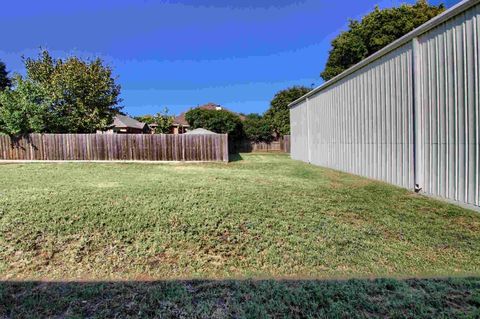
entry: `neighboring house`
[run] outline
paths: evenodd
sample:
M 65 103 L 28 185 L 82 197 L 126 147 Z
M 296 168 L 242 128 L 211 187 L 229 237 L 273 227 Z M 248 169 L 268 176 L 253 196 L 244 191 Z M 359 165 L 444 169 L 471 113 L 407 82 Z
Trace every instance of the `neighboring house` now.
M 106 131 L 96 133 L 127 134 L 127 133 L 134 134 L 150 134 L 152 131 L 150 127 L 146 123 L 140 122 L 130 117 L 123 115 L 116 115 L 112 124 L 108 126 Z
M 186 112 L 183 112 L 178 116 L 174 118 L 172 126 L 172 133 L 175 134 L 182 134 L 187 132 L 190 128 L 190 124 L 186 121 L 185 116 Z M 201 109 L 208 110 L 224 110 L 239 116 L 242 121 L 246 119 L 245 118 L 244 116 L 237 113 L 229 110 L 219 105 L 210 102 L 204 105 L 196 107 Z

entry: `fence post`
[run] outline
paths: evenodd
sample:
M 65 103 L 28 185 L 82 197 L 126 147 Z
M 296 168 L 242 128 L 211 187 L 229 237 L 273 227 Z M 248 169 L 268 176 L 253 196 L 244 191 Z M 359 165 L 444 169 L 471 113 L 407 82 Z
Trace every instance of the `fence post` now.
M 228 134 L 224 134 L 224 139 L 223 156 L 223 161 L 227 163 L 229 162 L 229 151 Z
M 422 102 L 422 98 L 421 87 L 422 89 L 420 69 L 421 71 L 421 55 L 418 38 L 416 37 L 412 39 L 412 71 L 413 93 L 413 141 L 414 173 L 414 189 L 416 192 L 420 192 L 423 186 L 423 180 L 424 176 L 423 167 L 423 142 L 422 129 L 423 123 Z

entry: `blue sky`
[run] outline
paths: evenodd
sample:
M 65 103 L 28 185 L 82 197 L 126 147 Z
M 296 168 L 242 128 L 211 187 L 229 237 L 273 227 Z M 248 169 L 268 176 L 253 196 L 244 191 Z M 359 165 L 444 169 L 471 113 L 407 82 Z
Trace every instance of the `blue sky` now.
M 20 56 L 36 56 L 40 47 L 48 48 L 57 58 L 75 54 L 85 58 L 100 57 L 112 66 L 122 88 L 124 110 L 131 115 L 154 113 L 167 106 L 174 115 L 190 107 L 209 102 L 214 102 L 243 113 L 262 113 L 268 108 L 270 100 L 278 90 L 294 85 L 320 85 L 321 81 L 319 75 L 325 63 L 332 38 L 346 27 L 349 18 L 359 18 L 373 9 L 375 5 L 387 7 L 415 1 L 381 0 L 236 0 L 195 0 L 143 1 L 109 0 L 103 1 L 85 0 L 25 1 L 18 0 L 3 2 L 0 14 L 0 60 L 4 61 L 11 72 L 25 73 Z M 430 0 L 432 4 L 445 3 L 448 7 L 460 1 L 454 0 Z

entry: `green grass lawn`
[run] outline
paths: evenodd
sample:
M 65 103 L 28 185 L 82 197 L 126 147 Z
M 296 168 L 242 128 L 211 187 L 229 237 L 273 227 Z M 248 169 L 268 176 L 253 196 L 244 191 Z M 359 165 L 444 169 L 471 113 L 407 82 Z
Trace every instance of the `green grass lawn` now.
M 250 280 L 202 281 L 126 282 L 72 283 L 13 282 L 4 284 L 0 283 L 0 318 L 7 318 L 253 318 L 396 318 L 480 318 L 480 278 L 455 278 L 447 280 L 419 279 L 401 280 L 387 279 L 335 281 L 254 281 Z
M 18 164 L 0 165 L 0 318 L 54 317 L 58 318 L 111 317 L 232 318 L 397 317 L 461 317 L 472 318 L 480 316 L 480 214 L 382 183 L 290 160 L 287 155 L 243 154 L 238 160 L 227 164 Z M 417 279 L 403 280 L 398 277 L 433 277 L 456 277 L 451 279 Z M 328 281 L 332 278 L 365 278 L 344 281 Z M 394 279 L 369 280 L 365 277 L 389 277 Z
M 290 160 L 287 155 L 242 154 L 242 159 L 228 164 L 75 164 L 12 164 L 0 166 L 0 279 L 107 280 L 159 279 L 280 278 L 317 278 L 455 276 L 480 274 L 480 214 L 382 183 Z

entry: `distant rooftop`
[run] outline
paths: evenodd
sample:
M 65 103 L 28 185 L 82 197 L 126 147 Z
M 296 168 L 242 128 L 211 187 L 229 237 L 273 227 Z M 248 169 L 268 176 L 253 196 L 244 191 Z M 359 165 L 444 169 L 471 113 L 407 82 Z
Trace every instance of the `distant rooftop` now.
M 185 134 L 197 135 L 208 134 L 218 134 L 216 133 L 211 131 L 203 128 L 199 128 L 189 131 L 188 130 Z
M 109 125 L 118 128 L 133 128 L 142 129 L 145 127 L 145 123 L 140 122 L 128 116 L 119 114 L 114 117 L 113 125 Z

